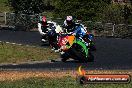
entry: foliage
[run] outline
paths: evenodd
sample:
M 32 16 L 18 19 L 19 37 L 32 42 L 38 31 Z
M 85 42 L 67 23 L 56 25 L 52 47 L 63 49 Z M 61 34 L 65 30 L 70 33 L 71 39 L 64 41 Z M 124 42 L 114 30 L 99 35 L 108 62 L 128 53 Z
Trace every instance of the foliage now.
M 121 23 L 130 24 L 131 23 L 132 17 L 132 10 L 131 6 L 116 4 L 112 4 L 108 6 L 106 6 L 108 7 L 104 9 L 101 15 L 102 20 L 101 18 L 101 20 L 105 23 L 109 23 L 109 22 L 117 24 L 123 24 Z
M 124 6 L 123 14 L 124 13 L 123 15 L 124 19 L 124 23 L 129 24 L 130 24 L 130 23 L 132 19 L 132 7 L 125 5 Z
M 71 1 L 67 0 L 62 0 L 64 1 L 60 0 L 54 0 L 56 1 L 55 4 L 56 2 L 55 7 L 55 12 L 57 16 L 59 16 L 63 17 L 67 15 L 71 15 L 75 16 L 80 19 L 85 20 L 96 20 L 96 18 L 98 15 L 98 14 L 102 12 L 103 8 L 104 8 L 109 4 L 105 2 L 107 1 L 106 0 L 102 1 L 103 0 L 69 0 Z
M 29 14 L 38 13 L 43 13 L 48 12 L 44 15 L 49 15 L 53 17 L 65 18 L 67 15 L 71 15 L 76 17 L 78 19 L 85 20 L 90 21 L 88 20 L 95 21 L 108 22 L 117 23 L 121 23 L 132 24 L 132 0 L 130 0 L 130 3 L 125 5 L 123 4 L 112 3 L 112 0 L 8 0 L 10 5 L 12 9 L 13 10 L 17 13 L 18 12 Z
M 15 12 L 15 13 L 19 13 L 20 12 L 21 13 L 28 14 L 41 13 L 45 10 L 50 10 L 54 8 L 50 5 L 50 3 L 49 2 L 45 3 L 45 0 L 8 0 L 9 4 Z
M 107 8 L 106 7 L 102 13 L 102 19 L 104 23 L 110 23 L 108 22 L 117 23 L 123 23 L 123 19 L 124 21 L 123 16 L 123 12 L 122 14 L 123 10 L 123 7 L 120 5 L 109 5 Z
M 60 17 L 64 18 L 65 16 L 70 15 L 74 16 L 79 19 L 84 20 L 99 21 L 103 22 L 120 23 L 130 24 L 132 23 L 131 19 L 132 21 L 132 7 L 129 3 L 125 4 L 114 4 L 110 1 L 112 0 L 54 0 L 55 4 L 53 5 L 55 5 L 54 16 Z M 131 2 L 132 4 L 132 1 Z
M 9 0 L 0 0 L 0 12 L 9 12 L 10 11 L 8 6 L 6 5 L 8 1 Z

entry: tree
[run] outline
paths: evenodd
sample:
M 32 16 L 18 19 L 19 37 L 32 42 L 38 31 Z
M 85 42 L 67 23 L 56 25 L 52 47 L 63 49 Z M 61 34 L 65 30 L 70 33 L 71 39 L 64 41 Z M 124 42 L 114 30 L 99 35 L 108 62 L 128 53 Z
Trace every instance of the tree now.
M 99 0 L 55 0 L 55 12 L 57 16 L 59 16 L 63 17 L 67 15 L 72 15 L 78 17 L 83 19 L 81 20 L 95 20 L 98 15 L 98 13 L 101 13 L 103 9 L 103 8 L 109 3 L 107 2 L 111 0 L 103 0 L 105 1 Z
M 124 10 L 123 5 L 117 4 L 119 5 L 110 4 L 112 5 L 110 5 L 104 9 L 101 15 L 103 16 L 101 17 L 103 22 L 106 23 L 114 23 L 115 24 L 124 23 L 124 16 L 123 18 L 124 14 Z
M 9 4 L 15 12 L 16 13 L 32 14 L 37 13 L 41 13 L 45 10 L 50 10 L 55 8 L 51 5 L 50 4 L 48 1 L 44 0 L 8 0 Z

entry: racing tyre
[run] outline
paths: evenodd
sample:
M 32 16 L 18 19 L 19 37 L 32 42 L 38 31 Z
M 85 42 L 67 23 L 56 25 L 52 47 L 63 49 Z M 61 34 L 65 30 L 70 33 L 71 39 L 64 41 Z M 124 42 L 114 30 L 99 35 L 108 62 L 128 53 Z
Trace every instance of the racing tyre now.
M 89 62 L 94 62 L 94 57 L 90 51 L 89 56 L 87 60 Z
M 73 44 L 72 51 L 72 55 L 74 55 L 73 59 L 74 57 L 74 59 L 79 61 L 80 62 L 87 62 L 86 58 L 87 59 L 85 56 L 85 52 L 82 47 L 83 46 L 81 46 L 77 44 L 75 44 L 74 46 Z
M 61 61 L 63 62 L 67 62 L 65 61 L 69 59 L 69 55 L 66 53 L 62 54 L 61 57 L 62 58 Z

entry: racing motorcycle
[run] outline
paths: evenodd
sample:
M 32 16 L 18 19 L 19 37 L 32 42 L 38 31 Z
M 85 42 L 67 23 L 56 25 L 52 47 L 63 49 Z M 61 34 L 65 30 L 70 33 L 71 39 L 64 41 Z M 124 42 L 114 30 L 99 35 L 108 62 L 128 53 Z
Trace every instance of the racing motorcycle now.
M 46 33 L 45 41 L 46 39 L 48 44 L 48 46 L 49 44 L 52 49 L 50 49 L 56 51 L 54 52 L 59 52 L 58 46 L 57 43 L 57 36 L 56 27 L 58 26 L 53 23 L 49 23 L 49 27 L 47 28 L 48 30 Z M 45 42 L 44 41 L 44 43 L 45 43 Z
M 86 35 L 84 35 L 83 40 L 87 42 L 88 44 L 89 42 L 89 46 L 88 46 L 91 52 L 92 51 L 96 51 L 96 49 L 94 41 L 94 36 L 92 34 L 86 33 Z
M 61 55 L 62 61 L 64 62 L 70 58 L 75 59 L 73 60 L 78 60 L 80 62 L 89 62 L 90 60 L 90 62 L 94 60 L 94 57 L 91 52 L 89 48 L 87 48 L 86 43 L 80 39 L 78 38 L 76 38 L 76 36 L 69 34 L 61 34 L 59 37 L 58 41 L 58 45 L 60 48 L 60 50 L 64 53 L 62 54 Z
M 44 34 L 41 39 L 41 42 L 44 44 L 48 44 L 53 48 L 56 50 L 58 48 L 57 43 L 57 38 L 56 27 L 57 27 L 56 23 L 52 21 L 48 21 L 48 27 L 47 25 L 46 29 L 43 29 L 46 31 L 43 32 Z M 43 42 L 43 40 L 44 40 L 44 41 Z
M 49 37 L 54 35 L 55 31 L 54 33 L 55 27 L 55 22 L 48 21 L 48 25 L 46 27 L 42 27 L 42 34 L 41 32 L 42 36 L 41 41 L 43 43 L 48 43 L 49 41 Z

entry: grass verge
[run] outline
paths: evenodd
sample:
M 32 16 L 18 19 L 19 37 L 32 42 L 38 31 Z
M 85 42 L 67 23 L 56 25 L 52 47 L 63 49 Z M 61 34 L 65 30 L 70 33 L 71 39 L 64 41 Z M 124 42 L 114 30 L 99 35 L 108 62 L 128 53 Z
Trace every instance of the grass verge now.
M 50 49 L 51 48 L 44 48 L 36 47 L 24 46 L 23 44 L 23 46 L 8 44 L 4 43 L 0 43 L 0 64 L 3 63 L 20 63 L 24 62 L 37 61 L 49 60 L 54 59 L 59 57 L 59 54 L 57 53 L 52 52 Z

